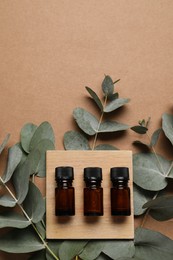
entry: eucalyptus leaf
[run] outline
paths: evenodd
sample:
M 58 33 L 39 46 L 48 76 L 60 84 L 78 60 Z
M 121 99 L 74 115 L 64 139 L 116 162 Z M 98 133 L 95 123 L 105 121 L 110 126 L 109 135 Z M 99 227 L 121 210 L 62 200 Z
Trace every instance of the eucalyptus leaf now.
M 10 134 L 7 134 L 5 138 L 0 146 L 0 154 L 1 154 L 7 144 L 10 137 Z
M 51 239 L 47 240 L 48 241 L 48 245 L 49 247 L 58 258 L 59 260 L 59 249 L 61 245 L 64 241 L 60 240 L 49 240 Z M 47 249 L 46 252 L 46 259 L 49 260 L 54 260 L 54 258 Z
M 118 148 L 112 145 L 108 144 L 101 144 L 97 145 L 94 149 L 95 150 L 120 150 Z
M 166 114 L 163 114 L 162 119 L 162 128 L 166 136 L 172 144 L 173 146 L 173 130 L 172 132 L 173 126 L 173 115 L 168 114 L 164 113 Z
M 7 207 L 14 207 L 16 205 L 16 201 L 10 196 L 6 194 L 5 194 L 1 196 L 0 197 L 0 206 Z
M 92 136 L 93 135 L 96 133 L 98 126 L 99 123 L 95 116 L 93 116 L 93 115 L 82 108 L 75 108 L 73 112 L 73 116 L 77 123 L 80 128 L 87 134 Z
M 99 133 L 114 132 L 127 130 L 129 127 L 128 125 L 124 124 L 114 121 L 103 121 L 105 122 L 101 123 L 98 131 Z
M 110 259 L 115 259 L 115 260 L 119 258 L 120 257 L 130 257 L 134 256 L 135 250 L 134 244 L 133 241 L 123 240 L 111 240 L 109 241 L 105 241 L 104 243 L 104 247 L 102 251 L 104 253 L 110 257 L 112 258 Z
M 27 153 L 29 153 L 30 142 L 37 128 L 37 126 L 36 125 L 31 123 L 26 123 L 28 124 L 25 124 L 21 130 L 20 137 L 21 143 L 23 150 Z
M 46 237 L 46 232 L 44 224 L 43 226 L 43 222 L 41 219 L 41 221 L 36 223 L 35 225 L 37 229 L 41 235 L 44 240 Z
M 114 85 L 113 81 L 109 75 L 106 75 L 102 83 L 102 89 L 103 93 L 107 96 L 113 94 L 114 89 Z
M 89 241 L 86 246 L 85 246 L 83 251 L 79 254 L 79 257 L 83 260 L 93 260 L 97 258 L 100 254 L 102 251 L 104 247 L 104 241 L 92 240 L 94 241 Z
M 147 229 L 141 228 L 137 228 L 135 234 L 135 257 L 138 257 L 143 260 L 149 260 L 147 259 L 153 260 L 155 259 L 160 260 L 164 260 L 162 259 L 168 260 L 172 260 L 173 258 L 173 240 L 165 236 L 158 232 Z
M 146 134 L 146 133 L 148 130 L 149 129 L 143 126 L 138 125 L 136 126 L 131 127 L 131 131 L 132 130 L 137 133 L 140 134 Z
M 68 260 L 72 259 L 76 256 L 80 254 L 81 250 L 84 248 L 87 243 L 87 241 L 85 240 L 76 241 L 74 240 L 70 241 L 66 240 L 67 241 L 64 241 L 61 245 L 59 249 L 59 255 L 60 259 L 64 260 Z
M 132 260 L 130 259 L 135 260 L 143 260 L 143 258 L 136 257 L 134 256 L 135 257 L 130 258 L 132 257 L 121 257 L 116 260 Z M 150 258 L 150 260 L 151 260 L 151 259 Z
M 80 133 L 75 131 L 69 131 L 64 134 L 64 146 L 66 150 L 90 150 L 89 142 L 88 141 L 86 137 Z
M 150 149 L 150 145 L 146 143 L 142 142 L 139 140 L 135 140 L 133 143 L 134 145 L 143 147 L 144 148 Z
M 98 96 L 91 88 L 87 87 L 86 88 L 86 89 L 97 105 L 102 112 L 103 110 L 103 106 L 101 101 Z
M 8 160 L 6 169 L 3 176 L 2 177 L 2 178 L 5 184 L 7 182 L 11 179 L 12 174 L 13 176 L 14 171 L 20 162 L 22 158 L 22 152 L 20 148 L 18 146 L 14 145 L 13 147 L 9 148 L 8 153 Z
M 41 250 L 45 248 L 45 247 L 38 237 L 33 229 L 34 228 L 28 227 L 24 229 L 17 229 L 15 228 L 7 233 L 8 234 L 3 234 L 0 238 L 0 250 L 11 253 L 27 253 Z
M 130 101 L 130 99 L 122 98 L 118 98 L 112 101 L 104 108 L 104 112 L 106 113 L 111 112 L 123 106 Z
M 54 134 L 52 127 L 49 122 L 45 121 L 46 122 L 41 123 L 35 131 L 31 139 L 29 147 L 29 151 L 31 151 L 36 148 L 39 143 L 42 139 L 46 139 L 50 140 L 53 144 L 55 143 L 55 139 Z
M 157 159 L 156 156 L 152 153 L 138 153 L 133 156 L 134 179 L 135 183 L 142 188 L 147 190 L 156 191 L 164 189 L 167 185 L 167 181 L 165 176 L 170 166 L 170 162 L 165 159 L 161 156 L 157 154 Z M 162 169 L 161 170 L 160 165 L 162 165 Z M 159 161 L 161 163 L 158 163 L 158 159 Z M 162 171 L 163 168 L 163 173 Z
M 165 196 L 161 196 L 153 200 L 148 201 L 148 202 L 143 205 L 143 208 L 149 208 L 150 210 L 149 212 L 151 216 L 155 219 L 159 221 L 165 221 L 170 219 L 173 218 L 173 196 L 171 195 L 167 195 Z
M 46 175 L 46 151 L 49 150 L 54 150 L 55 148 L 55 147 L 52 141 L 48 139 L 42 139 L 37 145 L 30 153 L 28 157 L 28 160 L 32 168 L 32 174 L 34 174 L 38 176 L 39 177 L 45 177 Z
M 28 260 L 47 260 L 46 255 L 46 250 L 41 250 L 39 251 L 38 251 L 29 258 Z
M 141 188 L 135 184 L 133 186 L 134 207 L 134 215 L 137 216 L 142 215 L 146 210 L 146 208 L 143 208 L 143 205 L 148 201 L 152 199 L 156 193 L 157 192 L 149 191 L 145 190 Z
M 31 174 L 31 167 L 29 161 L 26 160 L 21 166 L 16 169 L 12 177 L 12 182 L 14 186 L 16 194 L 17 199 L 19 204 L 21 204 L 25 198 L 28 192 L 29 184 L 29 178 Z
M 26 219 L 26 217 L 14 211 L 6 211 L 0 214 L 0 228 L 8 227 L 25 228 L 31 224 L 31 222 Z
M 159 129 L 158 129 L 152 134 L 150 146 L 152 147 L 155 146 L 159 138 L 160 134 L 162 130 L 161 128 Z
M 118 92 L 111 94 L 108 96 L 108 100 L 112 101 L 119 98 L 119 96 Z
M 44 213 L 45 215 L 45 202 L 40 191 L 34 183 L 30 182 L 29 183 L 29 190 L 25 199 L 23 203 L 23 205 L 24 209 L 30 218 L 33 223 L 37 223 L 42 220 Z
M 95 259 L 98 260 L 110 260 L 112 258 L 109 257 L 103 253 L 102 253 Z

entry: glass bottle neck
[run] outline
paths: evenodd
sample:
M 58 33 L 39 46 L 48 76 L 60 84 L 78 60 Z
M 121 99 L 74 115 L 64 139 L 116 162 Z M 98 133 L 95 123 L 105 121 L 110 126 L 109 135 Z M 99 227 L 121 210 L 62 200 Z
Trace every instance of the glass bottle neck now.
M 88 188 L 94 188 L 92 189 L 96 188 L 100 188 L 101 186 L 101 181 L 99 180 L 100 181 L 96 180 L 85 180 L 86 186 Z
M 117 188 L 124 187 L 128 187 L 128 180 L 112 180 L 113 186 L 114 187 L 119 187 Z
M 58 180 L 57 183 L 57 187 L 60 188 L 67 188 L 72 187 L 72 180 Z

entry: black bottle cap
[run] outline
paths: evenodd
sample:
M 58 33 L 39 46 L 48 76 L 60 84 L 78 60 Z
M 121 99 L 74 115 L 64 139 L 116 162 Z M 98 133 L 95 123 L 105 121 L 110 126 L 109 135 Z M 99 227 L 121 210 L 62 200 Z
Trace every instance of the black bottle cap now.
M 73 180 L 74 178 L 74 174 L 73 167 L 67 166 L 59 166 L 61 167 L 56 167 L 55 170 L 55 180 Z
M 102 169 L 99 167 L 86 167 L 88 168 L 84 168 L 84 180 L 92 180 L 101 181 L 102 179 Z
M 126 167 L 115 167 L 111 168 L 111 180 L 129 180 L 129 169 Z

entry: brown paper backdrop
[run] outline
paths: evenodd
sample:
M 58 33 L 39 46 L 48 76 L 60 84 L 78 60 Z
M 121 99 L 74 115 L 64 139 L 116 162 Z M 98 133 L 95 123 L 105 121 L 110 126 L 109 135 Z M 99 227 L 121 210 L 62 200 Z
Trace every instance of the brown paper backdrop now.
M 158 127 L 163 112 L 172 112 L 173 99 L 172 90 L 173 75 L 172 71 L 173 63 L 173 50 L 172 46 L 173 40 L 173 0 L 147 0 L 143 1 L 133 0 L 104 0 L 72 1 L 52 0 L 48 1 L 32 0 L 0 1 L 0 87 L 1 99 L 0 104 L 1 118 L 0 141 L 2 141 L 6 133 L 11 133 L 10 145 L 18 141 L 20 129 L 27 121 L 39 124 L 47 119 L 55 129 L 57 149 L 63 149 L 63 134 L 68 130 L 77 128 L 72 119 L 72 110 L 77 106 L 83 107 L 94 113 L 98 114 L 91 102 L 87 99 L 87 94 L 84 88 L 86 85 L 91 87 L 97 92 L 101 93 L 100 86 L 105 74 L 109 74 L 114 80 L 120 78 L 121 80 L 117 85 L 120 96 L 131 98 L 131 102 L 123 109 L 114 118 L 128 124 L 133 125 L 140 119 L 151 116 L 151 132 Z M 135 133 L 130 132 L 124 136 L 106 141 L 116 145 L 121 149 L 132 149 L 131 142 L 137 138 Z M 144 226 L 159 230 L 173 238 L 171 230 L 173 226 L 172 222 L 158 223 L 150 218 Z M 166 144 L 162 143 L 158 146 L 158 150 L 167 151 Z M 2 259 L 7 259 L 7 255 L 3 253 Z

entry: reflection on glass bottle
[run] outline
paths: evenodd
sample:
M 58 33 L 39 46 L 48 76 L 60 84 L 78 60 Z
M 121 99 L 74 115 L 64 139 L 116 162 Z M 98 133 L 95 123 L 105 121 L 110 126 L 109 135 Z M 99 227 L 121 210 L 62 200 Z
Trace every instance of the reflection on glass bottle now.
M 103 188 L 101 187 L 102 175 L 102 169 L 98 167 L 88 167 L 84 169 L 84 180 L 86 184 L 86 186 L 84 189 L 84 215 L 87 216 L 102 216 L 103 214 Z
M 129 169 L 125 167 L 113 167 L 115 168 L 111 168 L 111 179 L 113 186 L 111 189 L 111 214 L 115 216 L 127 216 L 131 215 L 130 202 L 130 188 L 128 187 L 129 173 Z
M 74 176 L 73 167 L 66 166 L 64 167 L 56 167 L 55 170 L 55 179 L 57 183 L 57 186 L 55 190 L 55 215 L 58 216 L 71 216 L 75 215 L 75 194 L 74 187 L 72 187 L 72 182 L 74 178 Z

